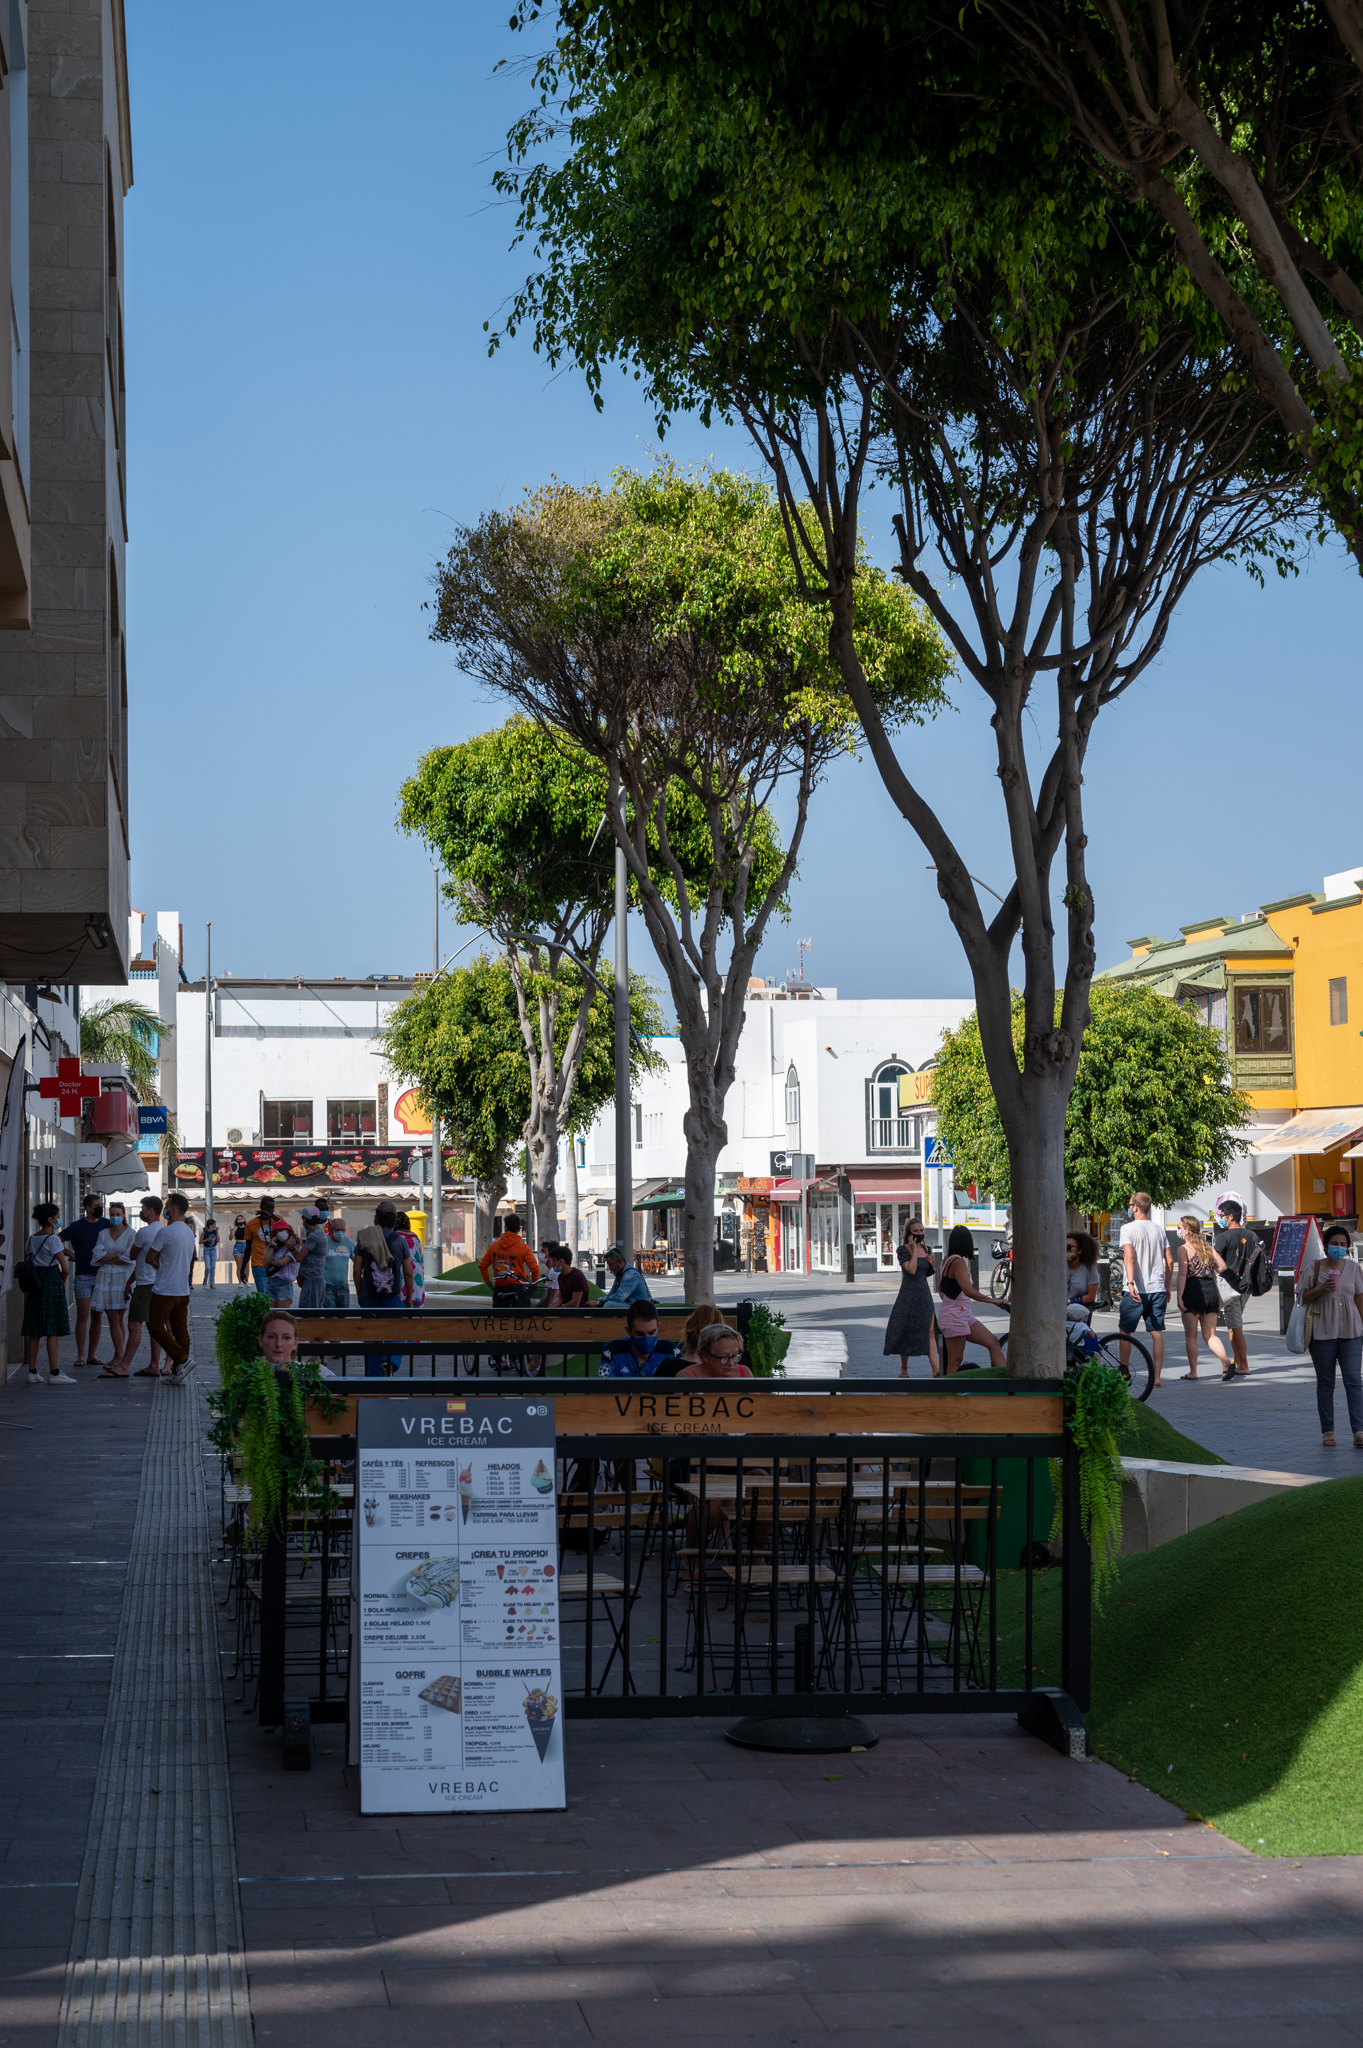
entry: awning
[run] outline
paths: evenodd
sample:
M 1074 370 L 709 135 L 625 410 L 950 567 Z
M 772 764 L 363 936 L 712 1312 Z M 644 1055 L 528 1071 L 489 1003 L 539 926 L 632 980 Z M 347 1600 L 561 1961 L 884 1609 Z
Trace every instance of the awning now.
M 686 1197 L 683 1191 L 678 1191 L 659 1193 L 634 1203 L 635 1210 L 655 1210 L 684 1206 Z
M 802 1202 L 806 1184 L 802 1181 L 777 1181 L 770 1190 L 770 1199 L 775 1202 L 790 1203 Z
M 1269 1154 L 1324 1154 L 1363 1134 L 1363 1107 L 1355 1106 L 1303 1112 L 1264 1133 L 1250 1148 L 1253 1156 Z
M 865 1202 L 874 1201 L 915 1200 L 921 1197 L 921 1174 L 902 1169 L 890 1178 L 882 1180 L 870 1174 L 853 1172 L 849 1176 L 854 1200 Z

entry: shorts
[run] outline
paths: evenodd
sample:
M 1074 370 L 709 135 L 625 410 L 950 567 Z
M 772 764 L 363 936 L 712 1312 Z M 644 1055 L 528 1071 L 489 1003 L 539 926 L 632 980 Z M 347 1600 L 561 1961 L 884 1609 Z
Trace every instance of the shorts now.
M 76 1275 L 74 1282 L 74 1294 L 77 1301 L 90 1299 L 93 1293 L 96 1277 L 93 1273 L 89 1275 Z
M 1128 1291 L 1123 1291 L 1119 1311 L 1119 1332 L 1130 1335 L 1143 1318 L 1148 1332 L 1164 1332 L 1167 1295 L 1165 1289 L 1153 1292 L 1141 1294 L 1134 1300 Z
M 1219 1319 L 1226 1329 L 1243 1331 L 1243 1299 L 1237 1295 L 1233 1299 L 1222 1303 L 1219 1314 Z
M 134 1286 L 129 1303 L 129 1317 L 130 1321 L 145 1325 L 149 1319 L 154 1283 Z

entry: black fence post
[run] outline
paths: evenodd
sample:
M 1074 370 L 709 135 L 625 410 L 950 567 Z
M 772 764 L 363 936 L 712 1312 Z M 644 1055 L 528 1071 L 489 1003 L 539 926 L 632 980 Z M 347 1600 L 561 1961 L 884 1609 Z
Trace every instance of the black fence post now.
M 280 1726 L 284 1716 L 285 1682 L 286 1580 L 287 1551 L 284 1536 L 276 1534 L 266 1537 L 262 1553 L 260 1599 L 259 1723 L 262 1727 Z
M 1090 1547 L 1081 1525 L 1079 1451 L 1067 1423 L 1062 1464 L 1062 1493 L 1063 1521 L 1061 1687 L 1084 1714 L 1089 1710 L 1091 1691 L 1092 1578 Z

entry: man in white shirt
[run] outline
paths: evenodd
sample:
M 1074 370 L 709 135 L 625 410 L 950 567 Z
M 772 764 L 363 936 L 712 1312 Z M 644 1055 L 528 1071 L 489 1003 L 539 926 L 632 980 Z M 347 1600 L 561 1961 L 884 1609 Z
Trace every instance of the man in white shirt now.
M 158 1246 L 148 1254 L 148 1262 L 156 1268 L 151 1305 L 151 1330 L 153 1339 L 161 1345 L 170 1360 L 170 1377 L 180 1379 L 190 1360 L 191 1347 L 187 1320 L 196 1243 L 194 1232 L 185 1219 L 188 1209 L 187 1197 L 177 1192 L 170 1195 L 164 1204 L 167 1221 Z
M 161 1199 L 147 1195 L 140 1204 L 141 1227 L 133 1237 L 134 1268 L 124 1293 L 129 1303 L 128 1337 L 123 1356 L 106 1369 L 113 1376 L 127 1376 L 139 1348 L 144 1326 L 148 1323 L 156 1273 L 150 1256 L 159 1245 L 163 1232 Z M 136 1376 L 160 1377 L 162 1349 L 153 1336 L 149 1367 L 140 1369 Z
M 1119 1332 L 1125 1340 L 1143 1319 L 1150 1335 L 1153 1364 L 1153 1388 L 1160 1384 L 1164 1350 L 1165 1311 L 1172 1286 L 1173 1261 L 1165 1231 L 1151 1220 L 1152 1199 L 1148 1193 L 1136 1192 L 1130 1198 L 1131 1221 L 1121 1227 L 1120 1236 L 1125 1282 L 1119 1314 Z M 1122 1366 L 1129 1362 L 1130 1344 L 1124 1341 L 1119 1345 Z

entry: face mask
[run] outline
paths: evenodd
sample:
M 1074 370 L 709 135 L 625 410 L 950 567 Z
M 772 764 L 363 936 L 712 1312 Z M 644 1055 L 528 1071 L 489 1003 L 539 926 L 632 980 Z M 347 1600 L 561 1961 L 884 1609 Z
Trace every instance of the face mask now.
M 1332 1243 L 1326 1248 L 1328 1257 L 1333 1260 L 1344 1260 L 1348 1255 L 1348 1248 L 1338 1243 Z
M 637 1334 L 632 1338 L 633 1346 L 640 1355 L 646 1358 L 651 1355 L 656 1346 L 658 1340 L 656 1336 L 646 1336 Z

